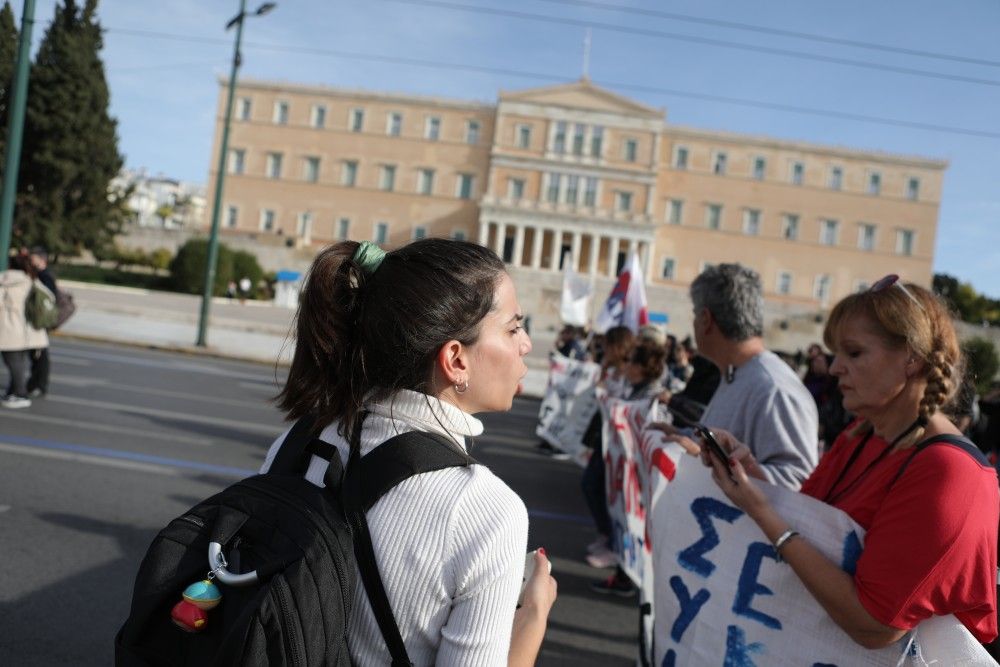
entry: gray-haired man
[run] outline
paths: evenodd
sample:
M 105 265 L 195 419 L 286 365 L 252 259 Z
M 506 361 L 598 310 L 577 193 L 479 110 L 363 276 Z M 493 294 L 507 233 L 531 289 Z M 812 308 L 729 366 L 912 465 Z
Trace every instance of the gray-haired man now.
M 690 286 L 690 294 L 694 308 L 694 336 L 699 352 L 719 368 L 723 378 L 701 418 L 705 425 L 726 430 L 748 445 L 768 480 L 778 485 L 797 490 L 818 463 L 818 417 L 815 401 L 791 368 L 776 355 L 765 348 L 763 340 L 763 297 L 759 274 L 738 264 L 721 264 L 705 269 Z

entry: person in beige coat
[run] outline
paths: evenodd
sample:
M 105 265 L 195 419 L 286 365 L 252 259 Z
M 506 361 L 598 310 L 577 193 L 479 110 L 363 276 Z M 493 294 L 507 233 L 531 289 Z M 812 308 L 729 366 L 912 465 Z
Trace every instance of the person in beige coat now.
M 9 408 L 21 408 L 30 406 L 32 401 L 28 398 L 27 377 L 30 362 L 30 350 L 48 347 L 48 336 L 44 329 L 36 329 L 27 322 L 25 314 L 25 303 L 34 281 L 32 268 L 25 263 L 21 257 L 15 257 L 10 260 L 10 269 L 0 272 L 0 353 L 11 377 L 5 395 L 0 401 L 0 407 Z

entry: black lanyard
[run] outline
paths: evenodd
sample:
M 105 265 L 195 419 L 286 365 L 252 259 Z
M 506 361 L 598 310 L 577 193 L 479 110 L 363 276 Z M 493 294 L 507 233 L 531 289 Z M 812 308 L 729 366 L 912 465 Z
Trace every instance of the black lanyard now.
M 894 449 L 896 445 L 917 428 L 926 424 L 926 420 L 922 417 L 918 417 L 911 425 L 898 436 L 871 461 L 857 477 L 838 493 L 833 493 L 836 488 L 843 480 L 849 470 L 856 461 L 874 432 L 874 429 L 869 430 L 861 441 L 856 447 L 835 481 L 830 487 L 823 501 L 831 505 L 850 491 L 879 463 Z

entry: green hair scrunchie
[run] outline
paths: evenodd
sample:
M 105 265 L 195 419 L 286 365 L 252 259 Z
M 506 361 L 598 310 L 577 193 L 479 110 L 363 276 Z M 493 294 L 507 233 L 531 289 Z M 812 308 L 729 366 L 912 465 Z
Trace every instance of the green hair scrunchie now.
M 376 244 L 368 241 L 362 241 L 352 257 L 352 260 L 356 262 L 367 275 L 371 275 L 379 268 L 387 253 Z

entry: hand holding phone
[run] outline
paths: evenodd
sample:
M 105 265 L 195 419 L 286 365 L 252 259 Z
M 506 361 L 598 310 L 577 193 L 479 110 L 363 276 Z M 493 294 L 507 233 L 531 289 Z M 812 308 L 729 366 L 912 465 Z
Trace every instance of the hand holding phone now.
M 702 424 L 697 423 L 692 426 L 711 454 L 717 458 L 723 465 L 727 471 L 731 480 L 736 481 L 730 470 L 729 460 L 730 456 L 719 443 L 710 429 Z
M 533 550 L 526 554 L 524 573 L 517 603 L 520 607 L 523 603 L 527 584 L 534 574 L 536 567 L 536 560 L 535 555 L 538 550 Z M 552 566 L 551 561 L 545 559 L 548 570 L 548 574 L 551 574 Z

